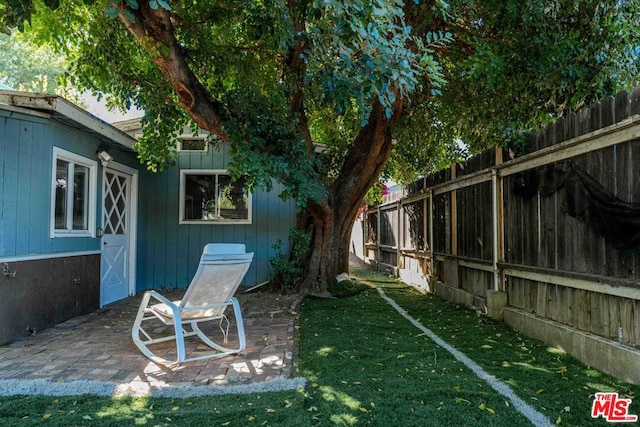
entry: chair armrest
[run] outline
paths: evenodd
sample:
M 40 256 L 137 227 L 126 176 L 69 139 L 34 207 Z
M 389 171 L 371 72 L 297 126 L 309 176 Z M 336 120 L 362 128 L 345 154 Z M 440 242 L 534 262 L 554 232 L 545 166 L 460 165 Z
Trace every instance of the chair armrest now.
M 173 316 L 177 319 L 181 319 L 180 308 L 173 302 L 157 292 L 153 290 L 146 291 L 146 293 L 152 297 L 164 304 L 172 310 Z
M 168 299 L 154 290 L 149 290 L 145 292 L 157 300 L 169 306 L 175 305 L 172 301 Z

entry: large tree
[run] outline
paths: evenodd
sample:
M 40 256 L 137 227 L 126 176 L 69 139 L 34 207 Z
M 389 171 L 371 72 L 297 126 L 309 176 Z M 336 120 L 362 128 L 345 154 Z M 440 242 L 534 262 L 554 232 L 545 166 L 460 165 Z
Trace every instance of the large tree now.
M 144 135 L 137 148 L 151 169 L 161 166 L 174 146 L 167 136 L 191 122 L 232 144 L 232 173 L 248 175 L 250 186 L 270 187 L 272 178 L 281 181 L 286 189 L 282 196 L 295 198 L 300 209 L 298 228 L 311 235 L 311 246 L 301 261 L 304 271 L 297 287 L 303 293 L 325 291 L 337 273 L 347 271 L 351 227 L 364 196 L 389 164 L 389 171 L 406 179 L 427 171 L 434 161 L 457 154 L 457 138 L 477 148 L 499 143 L 503 134 L 531 126 L 585 100 L 617 89 L 637 75 L 638 17 L 635 0 L 582 1 L 458 0 L 313 0 L 173 0 L 49 0 L 49 10 L 36 1 L 1 0 L 4 22 L 22 24 L 26 19 L 42 37 L 57 41 L 59 48 L 75 61 L 70 71 L 78 86 L 108 94 L 122 105 L 132 102 L 146 111 Z
M 65 58 L 57 53 L 48 43 L 31 39 L 29 33 L 15 33 L 9 34 L 0 33 L 0 82 L 16 90 L 41 93 L 57 94 L 80 104 L 80 95 L 69 85 L 65 84 L 63 77 L 67 69 Z

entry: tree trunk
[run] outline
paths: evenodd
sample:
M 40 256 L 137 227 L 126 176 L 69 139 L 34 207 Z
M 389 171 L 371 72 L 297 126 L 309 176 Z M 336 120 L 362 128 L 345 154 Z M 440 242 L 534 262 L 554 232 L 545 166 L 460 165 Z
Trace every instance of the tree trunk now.
M 308 256 L 303 261 L 303 276 L 296 289 L 302 294 L 322 294 L 326 292 L 329 286 L 335 282 L 336 275 L 349 271 L 349 247 L 351 230 L 357 209 L 353 214 L 346 209 L 331 209 L 326 204 L 309 209 L 313 221 L 310 227 L 312 237 Z M 298 227 L 305 227 L 308 222 L 306 218 L 299 222 Z
M 378 100 L 374 100 L 367 123 L 359 132 L 346 155 L 341 169 L 333 183 L 329 186 L 322 202 L 309 200 L 306 215 L 301 215 L 298 228 L 312 234 L 309 254 L 300 262 L 303 269 L 303 275 L 297 287 L 302 296 L 312 293 L 324 293 L 335 280 L 336 274 L 349 271 L 349 249 L 351 230 L 359 208 L 369 188 L 378 180 L 392 149 L 391 127 L 402 115 L 402 97 L 396 88 L 395 102 L 390 106 L 383 107 Z M 130 32 L 149 53 L 162 73 L 175 90 L 178 97 L 178 103 L 201 128 L 224 138 L 226 134 L 222 128 L 226 115 L 224 107 L 206 92 L 205 88 L 189 67 L 186 55 L 175 34 L 169 11 L 162 8 L 153 9 L 146 5 L 134 11 L 135 20 L 130 20 L 124 13 L 124 6 L 120 5 L 120 19 Z M 290 53 L 285 71 L 293 76 L 293 80 L 298 82 L 297 90 L 293 91 L 290 106 L 292 112 L 298 116 L 298 135 L 308 143 L 308 156 L 314 156 L 314 151 L 303 101 L 304 75 L 305 64 L 301 54 L 308 47 L 306 39 L 301 38 Z M 304 28 L 304 19 L 296 22 L 296 28 Z M 301 11 L 295 16 L 304 17 L 304 4 Z M 158 45 L 167 49 L 159 49 L 163 54 L 158 54 Z
M 368 122 L 359 133 L 345 159 L 341 172 L 328 190 L 328 195 L 322 203 L 309 202 L 306 216 L 299 217 L 298 229 L 310 231 L 312 236 L 309 253 L 301 262 L 304 273 L 296 289 L 302 294 L 323 294 L 335 280 L 336 275 L 349 271 L 350 236 L 357 213 L 368 190 L 379 178 L 383 168 L 391 153 L 393 145 L 390 131 L 394 121 L 387 118 L 381 105 L 376 103 L 373 108 Z M 398 117 L 403 106 L 399 101 L 395 106 L 394 117 Z

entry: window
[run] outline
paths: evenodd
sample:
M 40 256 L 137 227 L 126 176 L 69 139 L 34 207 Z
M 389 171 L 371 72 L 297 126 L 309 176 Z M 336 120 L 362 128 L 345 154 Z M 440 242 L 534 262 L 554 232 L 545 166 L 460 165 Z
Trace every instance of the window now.
M 246 224 L 251 223 L 251 195 L 245 188 L 246 179 L 242 178 L 234 182 L 226 171 L 212 170 L 181 170 L 180 183 L 180 224 L 206 223 L 229 224 Z
M 178 151 L 185 152 L 206 152 L 208 144 L 204 138 L 199 137 L 195 137 L 191 138 L 184 137 L 179 139 L 178 146 Z
M 55 147 L 53 151 L 52 201 L 51 216 L 51 237 L 95 237 L 96 196 L 97 180 L 97 162 Z

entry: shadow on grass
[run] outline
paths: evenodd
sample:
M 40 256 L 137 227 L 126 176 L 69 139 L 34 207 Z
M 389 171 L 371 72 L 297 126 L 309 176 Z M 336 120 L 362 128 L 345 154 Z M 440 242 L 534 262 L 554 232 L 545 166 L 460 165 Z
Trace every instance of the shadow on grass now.
M 124 426 L 137 425 L 160 426 L 180 425 L 189 426 L 205 426 L 209 425 L 224 426 L 268 425 L 277 426 L 297 426 L 308 425 L 308 414 L 301 410 L 303 399 L 301 391 L 284 392 L 243 395 L 230 395 L 184 399 L 119 397 L 111 398 L 87 396 L 65 397 L 25 396 L 0 397 L 0 426 L 26 426 L 35 425 L 58 426 Z
M 410 426 L 518 426 L 529 424 L 505 399 L 463 365 L 425 336 L 382 299 L 373 288 L 368 288 L 358 295 L 342 299 L 306 299 L 300 309 L 297 368 L 308 380 L 306 388 L 294 391 L 181 399 L 17 396 L 0 398 L 0 426 L 42 425 L 67 426 L 167 425 L 278 426 L 351 425 Z M 487 318 L 478 312 L 402 286 L 400 282 L 382 273 L 367 274 L 366 279 L 377 286 L 385 286 L 385 293 L 424 325 L 512 388 L 523 399 L 559 425 L 608 425 L 603 419 L 591 420 L 590 409 L 595 392 L 614 391 L 632 399 L 638 396 L 639 388 L 610 377 L 583 365 L 570 356 L 519 334 L 505 324 Z M 629 407 L 631 414 L 640 414 L 640 406 L 635 399 Z
M 490 319 L 480 312 L 446 300 L 431 294 L 425 295 L 409 287 L 402 289 L 385 289 L 386 294 L 393 299 L 413 317 L 453 346 L 464 353 L 490 373 L 509 385 L 524 400 L 548 416 L 551 421 L 563 425 L 609 425 L 604 419 L 591 419 L 591 406 L 596 392 L 617 392 L 625 398 L 634 399 L 640 393 L 640 387 L 626 383 L 586 366 L 573 357 L 558 349 L 550 347 L 539 341 L 523 336 L 504 323 Z M 630 407 L 631 414 L 640 414 L 640 405 L 634 401 Z
M 310 299 L 303 303 L 300 324 L 301 335 L 299 368 L 309 382 L 305 398 L 305 408 L 311 415 L 312 425 L 353 425 L 358 424 L 419 426 L 428 425 L 499 425 L 509 426 L 526 424 L 526 420 L 511 407 L 485 383 L 479 379 L 464 366 L 425 337 L 376 294 L 376 290 L 370 289 L 357 296 L 341 300 L 324 300 Z
M 384 288 L 391 288 L 395 287 L 400 288 L 404 288 L 407 286 L 402 281 L 387 273 L 375 270 L 367 266 L 351 267 L 351 274 L 361 280 L 374 286 Z

